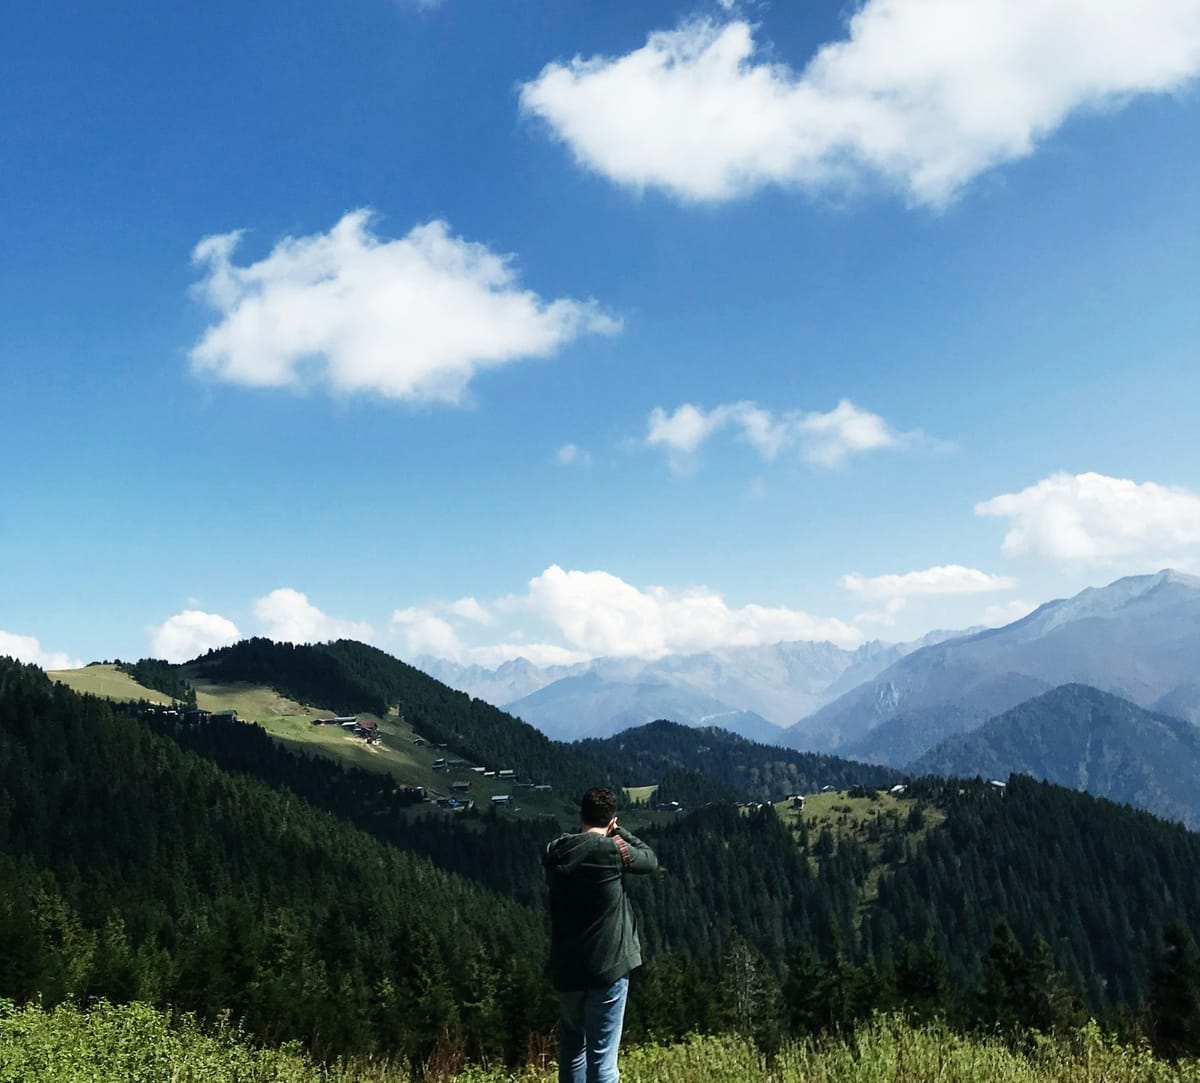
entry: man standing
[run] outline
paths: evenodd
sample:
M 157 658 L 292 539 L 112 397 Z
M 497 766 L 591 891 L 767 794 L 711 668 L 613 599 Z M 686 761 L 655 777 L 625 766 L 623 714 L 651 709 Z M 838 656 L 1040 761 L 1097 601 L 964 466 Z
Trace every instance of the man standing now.
M 630 971 L 642 964 L 635 919 L 624 888 L 624 874 L 649 872 L 657 868 L 657 859 L 649 847 L 617 824 L 615 794 L 598 786 L 585 792 L 581 804 L 581 831 L 560 836 L 547 845 L 543 858 L 548 882 L 551 924 L 550 977 L 560 996 L 560 1032 L 559 1083 L 618 1083 L 617 1061 Z

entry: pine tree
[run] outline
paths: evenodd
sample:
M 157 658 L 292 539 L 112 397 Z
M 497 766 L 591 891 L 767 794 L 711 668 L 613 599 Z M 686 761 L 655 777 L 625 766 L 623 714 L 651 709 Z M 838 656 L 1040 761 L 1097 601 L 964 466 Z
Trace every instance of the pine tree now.
M 1164 944 L 1152 974 L 1149 1007 L 1152 1043 L 1157 1054 L 1170 1059 L 1200 1055 L 1200 951 L 1188 927 L 1179 920 L 1168 925 L 1164 933 Z

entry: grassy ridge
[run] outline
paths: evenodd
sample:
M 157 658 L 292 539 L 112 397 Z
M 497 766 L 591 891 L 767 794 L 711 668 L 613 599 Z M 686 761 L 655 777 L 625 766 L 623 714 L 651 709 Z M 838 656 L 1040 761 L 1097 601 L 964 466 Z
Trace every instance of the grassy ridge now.
M 1155 1059 L 1145 1047 L 1121 1044 L 1103 1035 L 1094 1022 L 1067 1039 L 1042 1038 L 1031 1055 L 1017 1054 L 999 1040 L 964 1037 L 939 1025 L 918 1029 L 895 1017 L 880 1017 L 849 1040 L 791 1044 L 769 1063 L 748 1040 L 736 1036 L 695 1037 L 673 1046 L 648 1045 L 625 1050 L 620 1061 L 624 1083 L 880 1083 L 884 1081 L 967 1083 L 1187 1083 L 1200 1080 L 1200 1062 L 1192 1060 L 1174 1065 Z M 190 1017 L 175 1018 L 138 1003 L 117 1007 L 101 1002 L 86 1012 L 64 1004 L 50 1012 L 31 1006 L 18 1010 L 0 1000 L 0 1083 L 52 1080 L 56 1083 L 115 1083 L 171 1081 L 175 1083 L 413 1083 L 410 1068 L 374 1061 L 353 1061 L 320 1066 L 291 1050 L 253 1048 L 231 1027 L 202 1030 Z M 449 1083 L 553 1083 L 554 1065 L 529 1066 L 515 1074 L 505 1069 L 463 1066 L 457 1055 L 446 1053 L 422 1067 L 426 1079 Z

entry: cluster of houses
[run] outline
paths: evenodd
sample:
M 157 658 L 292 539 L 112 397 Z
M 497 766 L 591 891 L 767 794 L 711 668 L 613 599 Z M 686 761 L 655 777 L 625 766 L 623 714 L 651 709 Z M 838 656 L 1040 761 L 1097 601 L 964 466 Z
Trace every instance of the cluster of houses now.
M 434 772 L 458 773 L 462 772 L 499 782 L 508 782 L 515 789 L 527 789 L 537 792 L 549 792 L 553 787 L 547 783 L 518 782 L 515 768 L 489 768 L 473 764 L 466 760 L 440 756 L 430 765 Z M 437 801 L 438 806 L 454 813 L 476 807 L 474 802 L 469 797 L 473 781 L 469 778 L 457 778 L 449 783 L 450 795 Z M 515 806 L 512 793 L 494 794 L 488 799 L 492 808 L 507 808 Z M 429 743 L 420 736 L 414 736 L 413 745 L 425 746 Z M 446 743 L 439 743 L 434 746 L 438 751 L 447 751 Z
M 368 744 L 377 744 L 380 740 L 380 734 L 378 722 L 371 720 L 361 720 L 354 716 L 339 716 L 327 718 L 312 718 L 312 726 L 338 726 L 344 731 L 362 739 Z
M 239 718 L 236 710 L 231 709 L 212 711 L 197 709 L 181 710 L 174 706 L 150 704 L 142 710 L 143 717 L 156 717 L 178 721 L 191 725 L 223 721 L 238 722 Z

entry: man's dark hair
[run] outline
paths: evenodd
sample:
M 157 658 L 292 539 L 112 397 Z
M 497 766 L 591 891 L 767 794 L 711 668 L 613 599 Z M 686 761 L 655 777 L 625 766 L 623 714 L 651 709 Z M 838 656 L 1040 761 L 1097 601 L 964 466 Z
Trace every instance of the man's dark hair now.
M 617 813 L 617 798 L 613 792 L 603 787 L 593 787 L 583 794 L 580 813 L 582 822 L 585 827 L 606 827 Z

